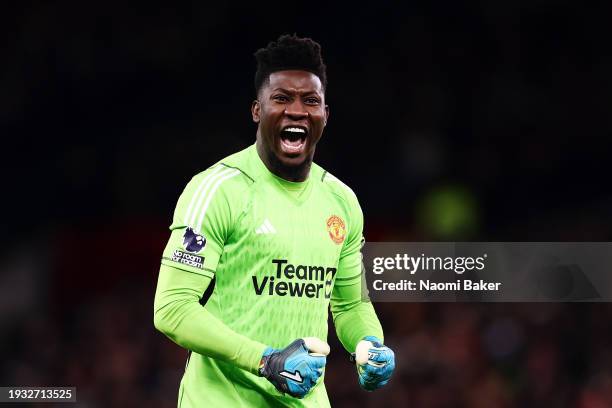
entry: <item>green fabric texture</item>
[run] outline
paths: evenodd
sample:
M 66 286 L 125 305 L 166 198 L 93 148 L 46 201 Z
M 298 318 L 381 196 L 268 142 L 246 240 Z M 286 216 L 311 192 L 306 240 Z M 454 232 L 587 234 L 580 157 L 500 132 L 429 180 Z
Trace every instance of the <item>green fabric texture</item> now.
M 187 349 L 203 355 L 231 363 L 242 369 L 256 374 L 258 369 L 260 360 L 266 345 L 252 340 L 231 330 L 218 319 L 199 304 L 199 299 L 210 283 L 210 278 L 162 265 L 160 271 L 154 305 L 154 322 L 156 327 L 179 345 Z
M 362 291 L 362 287 L 360 283 L 355 283 L 351 285 L 335 287 L 333 293 L 331 301 L 331 310 L 337 335 L 346 350 L 352 353 L 355 349 L 358 342 L 367 336 L 374 336 L 384 341 L 383 331 L 372 304 L 367 298 L 363 300 Z
M 348 351 L 353 351 L 356 336 L 375 335 L 382 338 L 382 332 L 371 304 L 362 302 L 361 255 L 363 216 L 355 194 L 345 185 L 313 162 L 307 181 L 292 183 L 278 178 L 265 167 L 253 146 L 222 160 L 196 176 L 188 183 L 178 201 L 170 229 L 171 234 L 163 255 L 155 301 L 155 325 L 179 345 L 193 351 L 182 380 L 179 395 L 179 407 L 214 406 L 263 406 L 328 407 L 329 403 L 323 380 L 302 400 L 280 394 L 266 379 L 254 375 L 264 347 L 283 348 L 299 337 L 315 337 L 326 340 L 330 302 L 338 334 Z M 214 289 L 204 308 L 198 303 L 213 277 L 215 282 Z

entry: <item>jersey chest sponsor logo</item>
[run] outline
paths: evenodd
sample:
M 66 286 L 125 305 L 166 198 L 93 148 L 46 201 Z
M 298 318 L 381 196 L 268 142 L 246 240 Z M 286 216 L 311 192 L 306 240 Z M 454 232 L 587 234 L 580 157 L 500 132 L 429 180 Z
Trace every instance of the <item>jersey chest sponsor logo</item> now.
M 271 269 L 273 271 L 271 275 L 260 277 L 252 276 L 253 287 L 256 295 L 263 296 L 286 296 L 329 299 L 331 296 L 333 281 L 337 269 L 333 267 L 298 265 L 294 265 L 283 259 L 273 259 Z
M 327 230 L 332 241 L 337 244 L 341 244 L 344 242 L 346 234 L 346 229 L 344 221 L 339 216 L 333 215 L 327 219 L 326 224 Z

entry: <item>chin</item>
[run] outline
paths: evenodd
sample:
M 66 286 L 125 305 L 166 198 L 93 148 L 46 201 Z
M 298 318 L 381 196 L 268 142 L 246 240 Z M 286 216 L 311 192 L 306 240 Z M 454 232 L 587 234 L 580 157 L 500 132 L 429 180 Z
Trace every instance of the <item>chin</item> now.
M 304 175 L 305 168 L 310 166 L 310 162 L 307 155 L 301 155 L 292 157 L 281 154 L 283 153 L 278 154 L 274 153 L 272 156 L 273 159 L 272 162 L 273 167 L 277 169 L 278 173 L 283 174 L 292 178 L 298 178 Z
M 303 169 L 308 165 L 308 161 L 303 158 L 299 158 L 287 159 L 277 158 L 277 161 L 279 169 L 286 173 L 294 174 L 298 174 L 302 173 Z
M 277 160 L 282 164 L 288 167 L 298 167 L 304 165 L 306 161 L 307 157 L 306 155 L 292 156 L 288 156 L 281 153 L 277 155 Z

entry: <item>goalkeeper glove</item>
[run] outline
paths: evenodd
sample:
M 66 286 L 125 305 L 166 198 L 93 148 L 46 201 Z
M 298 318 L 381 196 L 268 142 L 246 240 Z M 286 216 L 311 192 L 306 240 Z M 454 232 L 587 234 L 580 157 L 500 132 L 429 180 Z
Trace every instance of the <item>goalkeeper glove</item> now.
M 303 398 L 316 384 L 323 372 L 326 362 L 326 358 L 330 350 L 329 345 L 320 339 L 313 337 L 309 337 L 301 339 L 297 339 L 281 351 L 270 347 L 265 350 L 260 363 L 259 375 L 267 379 L 282 393 L 286 393 L 297 398 Z
M 367 391 L 372 391 L 386 385 L 389 381 L 395 367 L 395 359 L 394 352 L 388 347 L 383 345 L 379 339 L 373 336 L 367 336 L 357 344 L 355 353 L 352 355 L 356 363 L 360 386 Z

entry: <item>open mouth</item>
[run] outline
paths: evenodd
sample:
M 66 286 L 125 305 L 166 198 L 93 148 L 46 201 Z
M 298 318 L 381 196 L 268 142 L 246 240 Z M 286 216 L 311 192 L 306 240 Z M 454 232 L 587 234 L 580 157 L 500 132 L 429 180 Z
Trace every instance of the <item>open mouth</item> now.
M 302 153 L 306 144 L 307 132 L 305 128 L 301 127 L 290 126 L 284 128 L 280 133 L 280 141 L 281 149 L 284 153 L 289 154 L 296 155 Z

